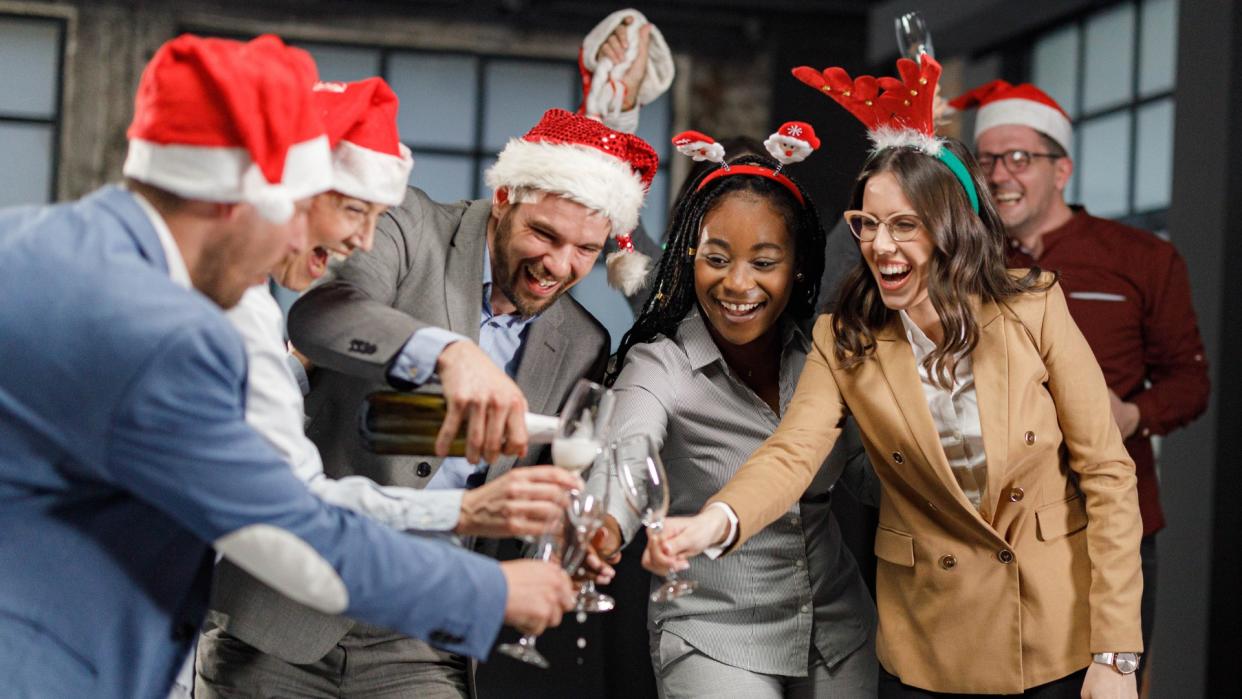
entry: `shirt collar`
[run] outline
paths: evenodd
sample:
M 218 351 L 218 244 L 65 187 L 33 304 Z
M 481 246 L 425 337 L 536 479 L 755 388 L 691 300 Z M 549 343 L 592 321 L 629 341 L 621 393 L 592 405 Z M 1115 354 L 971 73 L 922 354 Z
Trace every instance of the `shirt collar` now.
M 935 350 L 935 345 L 916 324 L 910 318 L 905 310 L 899 310 L 899 315 L 907 338 L 919 358 L 923 357 Z
M 689 360 L 693 370 L 698 371 L 716 362 L 724 362 L 723 357 L 711 334 L 697 305 L 691 308 L 678 326 L 678 338 Z M 781 319 L 782 343 L 782 357 L 792 344 L 805 351 L 809 350 L 809 341 L 807 335 L 797 322 Z
M 192 285 L 192 281 L 183 257 L 175 240 L 166 222 L 156 209 L 140 193 L 130 191 L 134 198 L 152 225 L 156 233 L 167 262 L 169 276 L 174 283 L 188 290 Z

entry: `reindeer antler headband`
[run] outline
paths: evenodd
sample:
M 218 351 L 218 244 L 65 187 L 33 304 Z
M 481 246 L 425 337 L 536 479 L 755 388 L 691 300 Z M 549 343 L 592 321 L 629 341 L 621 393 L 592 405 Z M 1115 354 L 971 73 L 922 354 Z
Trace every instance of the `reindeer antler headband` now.
M 717 163 L 721 166 L 702 179 L 695 191 L 700 190 L 710 182 L 723 177 L 735 175 L 749 175 L 762 177 L 776 182 L 788 189 L 802 206 L 807 205 L 797 185 L 781 172 L 784 166 L 802 161 L 820 147 L 820 142 L 809 123 L 797 121 L 785 122 L 763 142 L 771 156 L 778 161 L 778 168 L 772 169 L 758 165 L 731 165 L 725 161 L 725 149 L 709 135 L 693 130 L 679 133 L 671 141 L 679 152 L 697 161 L 709 161 Z
M 953 174 L 963 187 L 976 214 L 979 210 L 979 199 L 973 180 L 964 164 L 934 133 L 933 105 L 936 85 L 941 74 L 941 65 L 925 53 L 918 64 L 906 58 L 898 59 L 897 67 L 900 78 L 863 76 L 853 79 L 841 67 L 831 67 L 820 71 L 804 66 L 793 69 L 792 73 L 800 81 L 828 96 L 852 114 L 867 127 L 874 153 L 890 148 L 910 148 L 940 160 Z

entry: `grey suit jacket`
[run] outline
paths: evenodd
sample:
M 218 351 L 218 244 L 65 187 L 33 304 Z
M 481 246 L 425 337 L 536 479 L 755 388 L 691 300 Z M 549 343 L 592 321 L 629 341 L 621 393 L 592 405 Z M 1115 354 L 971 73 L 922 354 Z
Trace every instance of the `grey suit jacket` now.
M 423 488 L 439 468 L 441 460 L 433 456 L 379 456 L 363 449 L 358 434 L 358 409 L 369 392 L 391 388 L 386 375 L 390 364 L 412 334 L 423 327 L 443 327 L 477 340 L 482 302 L 483 262 L 490 201 L 481 200 L 442 204 L 432 201 L 422 191 L 410 187 L 402 204 L 390 210 L 378 224 L 373 250 L 351 256 L 328 281 L 307 293 L 291 310 L 288 330 L 295 345 L 317 365 L 307 400 L 308 435 L 319 447 L 328 476 L 362 475 L 386 485 Z M 293 663 L 306 664 L 322 658 L 355 623 L 348 618 L 322 614 L 282 596 L 235 567 L 222 562 L 217 568 L 210 620 L 230 634 L 263 651 Z M 555 414 L 578 378 L 601 378 L 611 345 L 606 329 L 571 297 L 563 296 L 529 326 L 516 379 L 534 413 Z M 489 468 L 489 481 L 516 466 L 549 461 L 542 450 L 533 450 L 520 461 L 508 456 Z M 498 541 L 482 540 L 463 544 L 495 557 Z

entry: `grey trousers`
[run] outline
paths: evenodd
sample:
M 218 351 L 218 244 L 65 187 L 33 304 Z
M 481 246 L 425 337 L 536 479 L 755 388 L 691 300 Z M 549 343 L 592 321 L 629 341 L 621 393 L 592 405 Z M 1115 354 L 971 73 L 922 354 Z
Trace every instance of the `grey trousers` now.
M 818 697 L 836 699 L 872 699 L 876 697 L 879 667 L 872 638 L 830 669 L 815 646 L 811 644 L 807 677 L 798 677 L 757 673 L 720 662 L 704 654 L 674 634 L 651 631 L 651 653 L 660 699 L 686 699 L 696 697 L 710 697 L 722 699 L 809 699 Z
M 197 651 L 195 697 L 199 699 L 232 699 L 241 697 L 339 699 L 370 697 L 389 699 L 462 699 L 468 696 L 466 675 L 468 664 L 466 658 L 439 651 L 422 642 L 375 627 L 358 624 L 333 650 L 315 664 L 295 665 L 260 651 L 214 627 L 207 630 L 200 637 Z

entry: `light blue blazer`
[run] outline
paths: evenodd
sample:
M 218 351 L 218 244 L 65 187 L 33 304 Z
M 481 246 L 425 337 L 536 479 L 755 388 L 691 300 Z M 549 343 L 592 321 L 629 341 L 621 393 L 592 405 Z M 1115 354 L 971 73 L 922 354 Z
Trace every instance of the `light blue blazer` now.
M 495 562 L 442 543 L 402 535 L 314 498 L 244 419 L 245 352 L 241 340 L 215 305 L 171 282 L 158 236 L 130 192 L 109 186 L 73 204 L 0 213 L 0 697 L 163 697 L 198 628 L 207 602 L 213 544 L 266 553 L 250 563 L 256 575 L 269 575 L 352 617 L 422 638 L 452 652 L 485 657 L 502 621 L 507 586 Z

